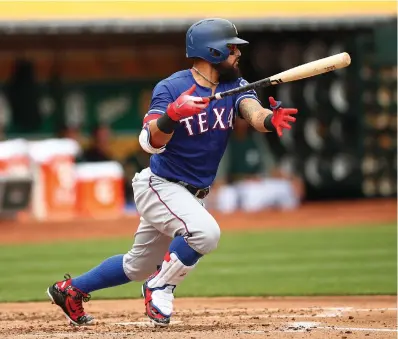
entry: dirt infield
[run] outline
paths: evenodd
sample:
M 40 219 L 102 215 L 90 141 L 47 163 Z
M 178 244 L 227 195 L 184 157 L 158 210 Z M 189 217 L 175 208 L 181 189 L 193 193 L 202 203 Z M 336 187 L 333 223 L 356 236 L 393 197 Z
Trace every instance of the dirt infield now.
M 391 339 L 397 337 L 397 309 L 396 298 L 392 296 L 334 297 L 260 298 L 220 298 L 180 299 L 177 294 L 175 305 L 175 313 L 171 325 L 166 329 L 153 328 L 143 314 L 144 305 L 142 300 L 92 301 L 86 305 L 86 310 L 96 317 L 96 325 L 83 327 L 73 327 L 67 324 L 59 308 L 49 303 L 34 303 L 0 304 L 0 338 L 40 339 L 38 338 L 87 339 L 111 338 L 194 339 L 260 338 L 295 339 L 356 339 L 360 338 Z M 222 230 L 247 230 L 269 228 L 327 227 L 342 227 L 352 224 L 359 224 L 369 227 L 388 222 L 396 222 L 396 200 L 370 201 L 309 204 L 294 212 L 265 212 L 248 215 L 238 213 L 226 216 L 215 214 Z M 86 239 L 123 236 L 132 237 L 139 221 L 137 216 L 133 216 L 110 221 L 87 220 L 39 223 L 35 222 L 14 223 L 10 222 L 0 222 L 0 244 L 13 243 L 50 242 L 57 240 L 66 240 L 73 234 L 74 239 Z
M 257 230 L 271 228 L 278 228 L 333 227 L 344 227 L 348 225 L 358 224 L 371 226 L 389 222 L 397 222 L 397 202 L 394 198 L 390 200 L 369 200 L 320 203 L 307 204 L 297 210 L 287 212 L 275 211 L 266 211 L 252 214 L 238 213 L 226 215 L 217 213 L 213 214 L 221 227 L 222 231 L 243 230 Z M 94 220 L 96 219 L 49 222 L 35 222 L 31 221 L 19 222 L 0 221 L 0 244 L 15 243 L 50 242 L 57 240 L 69 240 L 72 233 L 74 239 L 87 239 L 117 237 L 132 237 L 139 223 L 139 216 L 131 216 L 113 220 Z
M 369 297 L 255 298 L 176 299 L 175 305 L 176 311 L 171 324 L 167 329 L 153 328 L 143 314 L 143 300 L 103 301 L 91 301 L 86 307 L 89 312 L 96 317 L 96 325 L 81 327 L 69 326 L 59 309 L 49 303 L 5 304 L 0 304 L 0 324 L 1 338 L 36 339 L 40 338 L 87 339 L 111 338 L 192 339 L 220 339 L 233 338 L 252 339 L 256 338 L 301 339 L 327 339 L 331 338 L 348 339 L 369 338 L 388 339 L 397 337 L 396 319 L 397 315 L 396 297 L 380 296 Z

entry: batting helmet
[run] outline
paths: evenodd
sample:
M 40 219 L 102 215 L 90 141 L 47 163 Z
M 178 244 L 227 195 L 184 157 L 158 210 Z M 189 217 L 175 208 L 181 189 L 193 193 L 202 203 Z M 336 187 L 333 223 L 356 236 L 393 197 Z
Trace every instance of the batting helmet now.
M 189 28 L 186 34 L 186 57 L 191 58 L 195 57 L 203 59 L 211 63 L 216 64 L 226 60 L 230 54 L 228 44 L 239 45 L 250 43 L 240 38 L 239 39 L 237 30 L 234 24 L 229 21 L 224 19 L 215 18 L 213 19 L 205 19 L 195 23 Z

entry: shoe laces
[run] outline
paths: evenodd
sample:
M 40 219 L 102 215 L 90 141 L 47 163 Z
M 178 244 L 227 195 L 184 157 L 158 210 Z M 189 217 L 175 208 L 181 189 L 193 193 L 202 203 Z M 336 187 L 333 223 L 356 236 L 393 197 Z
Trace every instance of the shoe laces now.
M 85 293 L 81 291 L 77 288 L 72 286 L 73 285 L 69 285 L 66 289 L 65 291 L 70 298 L 72 299 L 74 304 L 79 312 L 83 315 L 85 314 L 82 302 L 87 302 L 91 299 L 91 295 L 87 293 Z M 71 277 L 69 274 L 65 274 L 64 278 L 67 280 L 71 279 Z

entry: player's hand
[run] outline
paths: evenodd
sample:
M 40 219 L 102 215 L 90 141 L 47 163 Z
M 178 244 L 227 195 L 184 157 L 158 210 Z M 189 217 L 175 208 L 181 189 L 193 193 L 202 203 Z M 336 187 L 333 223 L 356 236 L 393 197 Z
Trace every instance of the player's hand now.
M 297 114 L 298 110 L 294 108 L 281 108 L 281 101 L 276 101 L 273 97 L 269 97 L 270 106 L 273 111 L 273 115 L 271 121 L 275 128 L 279 137 L 281 137 L 283 133 L 283 129 L 291 129 L 291 125 L 288 124 L 288 122 L 295 122 L 296 118 L 290 115 Z
M 173 121 L 178 121 L 182 118 L 192 116 L 199 113 L 205 109 L 209 104 L 209 98 L 205 97 L 195 97 L 190 95 L 197 89 L 195 83 L 191 88 L 184 92 L 172 103 L 168 105 L 167 110 L 167 114 Z

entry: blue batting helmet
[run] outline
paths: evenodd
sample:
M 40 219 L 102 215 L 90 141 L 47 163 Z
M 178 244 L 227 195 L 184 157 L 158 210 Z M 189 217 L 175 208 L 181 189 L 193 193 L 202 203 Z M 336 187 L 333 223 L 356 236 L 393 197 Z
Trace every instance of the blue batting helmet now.
M 191 58 L 197 57 L 205 60 L 211 63 L 216 64 L 226 60 L 230 54 L 228 44 L 237 45 L 248 44 L 249 42 L 239 38 L 237 30 L 234 24 L 229 21 L 224 19 L 215 18 L 213 19 L 205 19 L 195 23 L 189 28 L 186 34 L 186 57 Z

